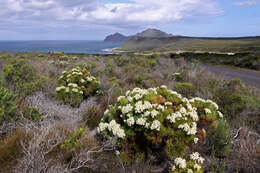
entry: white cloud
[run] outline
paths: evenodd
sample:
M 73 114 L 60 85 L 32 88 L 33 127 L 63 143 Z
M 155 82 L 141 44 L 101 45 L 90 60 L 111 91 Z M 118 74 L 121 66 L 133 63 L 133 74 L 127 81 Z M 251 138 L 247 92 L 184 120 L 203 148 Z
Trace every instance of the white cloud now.
M 220 14 L 222 12 L 215 0 L 147 0 L 143 1 L 137 0 L 132 0 L 125 3 L 105 3 L 107 4 L 102 3 L 97 0 L 0 0 L 0 4 L 2 11 L 0 11 L 0 18 L 5 18 L 7 19 L 32 21 L 41 19 L 43 21 L 47 20 L 50 21 L 75 21 L 94 24 L 107 25 L 134 25 L 138 26 L 146 24 L 147 25 L 158 23 L 171 23 L 179 20 L 201 16 L 214 16 Z
M 245 1 L 235 2 L 234 5 L 239 6 L 251 6 L 260 4 L 260 0 L 243 0 Z

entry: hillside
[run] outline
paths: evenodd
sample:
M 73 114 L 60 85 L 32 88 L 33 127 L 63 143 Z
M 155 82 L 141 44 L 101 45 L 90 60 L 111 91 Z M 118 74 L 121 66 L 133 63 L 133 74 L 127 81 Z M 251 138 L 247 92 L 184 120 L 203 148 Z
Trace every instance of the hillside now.
M 194 51 L 217 52 L 260 52 L 260 37 L 256 37 L 226 38 L 221 38 L 199 37 L 189 37 L 181 36 L 163 37 L 159 38 L 149 37 L 139 37 L 137 36 L 130 39 L 121 46 L 121 50 L 128 51 L 145 51 L 149 50 L 162 51 Z

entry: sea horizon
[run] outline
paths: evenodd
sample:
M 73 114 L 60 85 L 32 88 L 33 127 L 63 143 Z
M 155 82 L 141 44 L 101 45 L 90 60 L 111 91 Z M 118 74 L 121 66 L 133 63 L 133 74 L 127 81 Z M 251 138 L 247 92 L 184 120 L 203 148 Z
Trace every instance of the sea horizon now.
M 13 52 L 31 52 L 33 51 L 45 53 L 53 52 L 76 53 L 97 54 L 108 54 L 113 52 L 110 50 L 121 45 L 121 43 L 105 42 L 102 40 L 0 40 L 0 51 Z

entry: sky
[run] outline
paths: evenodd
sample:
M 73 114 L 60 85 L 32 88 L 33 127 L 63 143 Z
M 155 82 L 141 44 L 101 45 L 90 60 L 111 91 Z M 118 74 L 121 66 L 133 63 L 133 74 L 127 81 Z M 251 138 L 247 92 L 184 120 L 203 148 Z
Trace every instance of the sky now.
M 224 37 L 255 36 L 260 34 L 260 0 L 0 0 L 0 40 L 102 40 L 106 36 L 115 32 L 119 32 L 125 35 L 131 35 L 149 28 L 156 28 L 171 34 L 191 36 Z

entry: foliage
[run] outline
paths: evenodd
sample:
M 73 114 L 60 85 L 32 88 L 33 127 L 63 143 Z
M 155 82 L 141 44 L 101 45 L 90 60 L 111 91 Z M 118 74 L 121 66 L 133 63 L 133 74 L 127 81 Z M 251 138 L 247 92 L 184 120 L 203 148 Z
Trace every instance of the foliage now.
M 201 173 L 203 172 L 202 167 L 203 161 L 204 163 L 204 158 L 202 158 L 198 152 L 196 152 L 189 155 L 190 158 L 186 160 L 187 159 L 181 158 L 177 158 L 174 160 L 174 164 L 171 169 L 172 173 Z
M 211 127 L 213 122 L 217 122 L 223 115 L 218 110 L 217 104 L 210 100 L 205 100 L 198 98 L 191 99 L 189 100 L 174 91 L 168 90 L 166 86 L 162 86 L 158 88 L 141 89 L 137 88 L 126 92 L 125 96 L 119 96 L 114 106 L 110 106 L 105 112 L 101 122 L 98 127 L 98 131 L 108 139 L 114 138 L 117 139 L 120 151 L 132 156 L 140 152 L 144 152 L 158 148 L 165 151 L 166 155 L 171 158 L 182 157 L 185 155 L 187 149 L 193 144 L 198 142 L 197 134 L 200 126 L 201 128 Z
M 173 75 L 172 73 L 172 78 L 176 81 L 182 81 L 183 78 L 181 73 L 174 73 Z
M 83 115 L 83 120 L 87 122 L 86 123 L 90 130 L 92 130 L 97 127 L 103 115 L 103 113 L 101 109 L 99 108 L 101 107 L 93 106 L 89 108 L 88 109 Z
M 6 121 L 13 122 L 15 117 L 15 112 L 17 108 L 15 101 L 16 96 L 9 92 L 6 88 L 0 87 L 0 123 L 1 125 L 3 121 Z
M 29 95 L 41 88 L 41 84 L 42 84 L 38 79 L 41 77 L 39 76 L 38 76 L 35 69 L 31 66 L 27 64 L 25 60 L 21 59 L 18 60 L 14 59 L 15 60 L 11 60 L 11 64 L 9 65 L 5 65 L 3 69 L 4 73 L 4 78 L 7 84 L 16 92 L 17 92 L 22 95 Z
M 76 149 L 82 146 L 81 141 L 80 143 L 80 139 L 84 133 L 84 129 L 82 128 L 80 128 L 76 129 L 73 133 L 71 130 L 70 135 L 67 139 L 66 138 L 63 144 L 61 146 L 62 149 L 65 149 L 71 152 L 76 151 Z
M 22 156 L 22 147 L 20 141 L 25 141 L 26 144 L 30 139 L 31 137 L 32 136 L 23 129 L 18 128 L 13 132 L 9 134 L 4 138 L 3 137 L 0 141 L 0 172 L 3 171 L 5 172 L 7 168 L 13 164 L 14 161 Z
M 26 118 L 33 121 L 37 121 L 41 120 L 42 116 L 42 115 L 37 108 L 28 106 L 24 106 L 21 110 L 21 112 L 25 118 Z
M 182 82 L 178 82 L 174 85 L 173 90 L 174 90 L 183 95 L 186 97 L 190 97 L 195 95 L 195 88 L 192 83 Z
M 209 130 L 208 135 L 208 139 L 210 143 L 210 146 L 211 150 L 215 149 L 216 155 L 220 157 L 226 156 L 228 153 L 231 147 L 231 138 L 232 140 L 231 132 L 230 128 L 227 122 L 225 121 L 219 121 L 219 123 L 216 129 L 214 130 Z
M 59 87 L 56 88 L 57 95 L 59 99 L 63 101 L 64 103 L 68 103 L 72 106 L 79 106 L 82 100 L 87 98 L 90 96 L 101 93 L 100 92 L 100 83 L 95 77 L 91 76 L 89 71 L 84 69 L 82 69 L 80 67 L 74 68 L 70 71 L 64 71 L 61 76 L 58 80 Z

